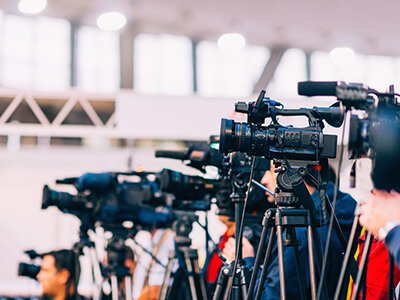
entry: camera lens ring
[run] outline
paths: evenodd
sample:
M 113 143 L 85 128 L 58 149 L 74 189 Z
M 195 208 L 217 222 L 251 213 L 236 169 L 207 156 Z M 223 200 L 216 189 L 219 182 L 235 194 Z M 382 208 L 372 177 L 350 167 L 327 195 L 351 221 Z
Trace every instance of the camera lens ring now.
M 220 141 L 219 152 L 222 153 L 227 153 L 234 149 L 232 149 L 233 138 L 232 138 L 234 126 L 235 124 L 233 120 L 222 118 L 221 120 Z

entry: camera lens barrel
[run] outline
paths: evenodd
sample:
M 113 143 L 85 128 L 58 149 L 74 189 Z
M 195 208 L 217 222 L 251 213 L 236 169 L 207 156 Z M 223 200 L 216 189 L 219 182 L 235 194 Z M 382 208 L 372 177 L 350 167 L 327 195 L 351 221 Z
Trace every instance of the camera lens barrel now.
M 41 267 L 37 265 L 24 263 L 20 263 L 19 265 L 18 272 L 18 276 L 22 276 L 29 277 L 33 279 L 36 279 L 38 274 L 40 271 Z

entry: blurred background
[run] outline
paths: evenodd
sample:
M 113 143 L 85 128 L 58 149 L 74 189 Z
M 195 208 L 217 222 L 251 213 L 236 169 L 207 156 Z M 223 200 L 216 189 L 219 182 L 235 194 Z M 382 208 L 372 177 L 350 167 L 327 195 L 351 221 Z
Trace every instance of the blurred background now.
M 22 251 L 33 248 L 41 252 L 71 246 L 77 240 L 79 223 L 74 217 L 63 214 L 54 208 L 40 210 L 43 184 L 53 185 L 56 179 L 81 175 L 86 172 L 145 170 L 154 171 L 169 168 L 191 174 L 200 174 L 178 161 L 154 158 L 154 149 L 184 149 L 194 143 L 206 143 L 211 134 L 218 134 L 221 116 L 245 122 L 245 116 L 234 113 L 234 103 L 240 100 L 255 100 L 261 89 L 265 89 L 268 96 L 281 102 L 288 108 L 328 106 L 335 102 L 333 98 L 305 98 L 297 95 L 297 81 L 309 80 L 361 82 L 381 91 L 400 82 L 400 20 L 397 15 L 400 5 L 398 1 L 339 1 L 205 0 L 200 1 L 166 0 L 0 0 L 0 285 L 3 289 L 20 290 L 23 283 L 17 276 L 17 263 L 25 258 Z M 344 164 L 341 188 L 359 198 L 370 189 L 368 161 L 359 165 L 360 180 L 356 191 L 348 188 L 349 163 Z M 210 212 L 210 220 L 216 229 L 212 234 L 216 239 L 225 229 Z M 305 120 L 290 119 L 288 123 L 299 127 Z M 341 130 L 327 127 L 326 132 L 340 134 Z M 199 248 L 203 242 L 199 239 L 193 242 Z

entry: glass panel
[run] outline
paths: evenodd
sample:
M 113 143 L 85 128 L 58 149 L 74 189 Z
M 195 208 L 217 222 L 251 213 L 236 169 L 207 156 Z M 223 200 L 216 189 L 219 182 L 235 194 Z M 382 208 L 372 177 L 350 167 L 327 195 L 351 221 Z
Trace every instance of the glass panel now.
M 12 15 L 5 15 L 4 20 L 2 38 L 2 63 L 1 74 L 2 84 L 7 87 L 18 88 L 44 90 L 63 90 L 68 88 L 69 84 L 69 23 L 64 20 L 43 17 L 31 18 Z
M 111 92 L 116 91 L 119 87 L 120 78 L 119 69 L 119 40 L 118 33 L 101 30 L 93 27 L 84 26 L 79 30 L 78 37 L 78 49 L 77 62 L 78 66 L 77 75 L 78 87 L 86 91 L 107 92 Z
M 256 46 L 247 46 L 239 52 L 224 52 L 220 50 L 215 42 L 204 41 L 198 44 L 198 90 L 199 94 L 206 96 L 241 97 L 248 97 L 253 94 L 253 89 L 260 76 L 263 69 L 269 58 L 269 52 L 267 48 Z
M 275 100 L 285 103 L 285 100 L 294 99 L 298 96 L 297 87 L 298 82 L 306 80 L 306 59 L 305 54 L 303 50 L 294 48 L 286 50 L 283 56 L 272 80 L 267 89 L 267 95 L 272 98 L 278 98 Z
M 154 35 L 142 34 L 135 37 L 134 54 L 135 55 L 134 62 L 135 71 L 134 80 L 134 87 L 137 92 L 149 94 L 160 94 L 183 95 L 191 94 L 193 90 L 193 82 L 191 45 L 191 41 L 187 37 L 167 35 Z

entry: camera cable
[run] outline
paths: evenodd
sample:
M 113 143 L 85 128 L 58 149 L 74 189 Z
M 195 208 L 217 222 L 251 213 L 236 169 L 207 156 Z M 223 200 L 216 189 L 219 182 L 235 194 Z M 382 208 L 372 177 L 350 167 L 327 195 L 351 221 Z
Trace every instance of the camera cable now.
M 343 123 L 343 128 L 341 142 L 339 154 L 338 167 L 337 175 L 335 179 L 334 193 L 332 205 L 331 215 L 330 219 L 329 226 L 323 259 L 321 273 L 318 287 L 317 296 L 317 300 L 321 299 L 323 284 L 325 280 L 327 264 L 329 250 L 333 228 L 334 218 L 336 207 L 337 198 L 339 186 L 339 181 L 342 164 L 343 160 L 344 146 L 344 139 L 346 123 L 346 116 Z
M 250 188 L 253 179 L 255 167 L 255 163 L 256 159 L 253 155 L 251 158 L 252 161 L 251 166 L 251 170 L 248 184 L 248 188 L 246 194 L 242 213 L 240 223 L 235 225 L 238 226 L 239 224 L 239 235 L 235 238 L 239 241 L 242 241 L 245 213 L 247 206 Z M 224 300 L 229 300 L 231 297 L 232 288 L 234 280 L 231 278 L 233 280 L 228 281 L 228 293 L 225 293 L 225 295 Z M 234 262 L 232 276 L 235 276 L 238 263 L 239 259 L 236 258 Z M 242 245 L 240 242 L 237 242 L 237 246 L 235 250 L 235 254 L 237 258 L 238 256 L 239 250 Z M 242 295 L 246 298 L 247 298 L 247 295 Z

